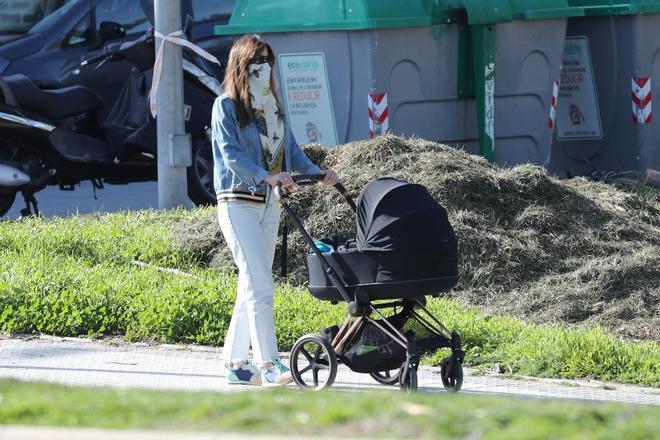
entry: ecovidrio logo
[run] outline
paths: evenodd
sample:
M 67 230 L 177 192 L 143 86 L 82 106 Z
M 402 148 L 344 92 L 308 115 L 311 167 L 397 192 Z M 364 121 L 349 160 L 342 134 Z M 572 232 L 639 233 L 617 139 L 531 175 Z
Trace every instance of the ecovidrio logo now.
M 298 61 L 289 61 L 287 64 L 287 69 L 297 71 L 310 70 L 315 70 L 319 68 L 319 63 L 313 59 L 305 59 Z
M 583 48 L 581 42 L 571 41 L 566 41 L 564 51 L 565 55 L 578 55 L 582 54 Z

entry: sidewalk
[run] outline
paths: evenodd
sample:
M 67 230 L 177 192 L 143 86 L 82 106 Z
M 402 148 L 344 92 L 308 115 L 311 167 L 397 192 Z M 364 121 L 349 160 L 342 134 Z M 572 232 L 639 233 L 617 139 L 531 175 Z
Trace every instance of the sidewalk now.
M 226 386 L 224 378 L 224 365 L 220 348 L 202 346 L 129 344 L 120 340 L 98 341 L 75 338 L 43 337 L 36 336 L 23 338 L 0 337 L 0 378 L 12 378 L 29 381 L 43 381 L 79 386 L 95 386 L 119 388 L 137 388 L 229 392 L 245 388 Z M 566 399 L 660 405 L 660 389 L 639 387 L 583 380 L 558 380 L 527 378 L 514 378 L 501 375 L 476 375 L 474 371 L 466 369 L 462 393 L 497 395 L 514 395 L 527 398 L 556 399 Z M 353 392 L 377 389 L 383 389 L 397 392 L 398 387 L 390 387 L 378 384 L 368 375 L 355 373 L 341 365 L 333 389 Z M 419 371 L 419 392 L 444 393 L 438 368 L 421 367 Z

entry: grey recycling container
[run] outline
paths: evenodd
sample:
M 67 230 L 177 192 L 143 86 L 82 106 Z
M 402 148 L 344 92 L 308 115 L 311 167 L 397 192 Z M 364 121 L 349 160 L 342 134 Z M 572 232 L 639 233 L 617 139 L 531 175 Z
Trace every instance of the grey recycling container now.
M 660 0 L 641 0 L 622 3 L 592 1 L 585 8 L 585 16 L 569 18 L 567 26 L 563 71 L 557 105 L 556 126 L 548 169 L 559 176 L 586 175 L 628 171 L 641 172 L 648 168 L 660 170 L 660 119 L 657 114 L 660 109 L 660 95 L 657 91 L 660 84 Z
M 579 13 L 564 0 L 489 0 L 274 0 L 238 0 L 228 25 L 215 27 L 215 34 L 240 36 L 247 33 L 259 33 L 272 45 L 277 54 L 282 91 L 295 135 L 300 143 L 316 142 L 332 146 L 377 135 L 387 129 L 398 135 L 423 137 L 477 152 L 498 163 L 514 164 L 528 162 L 543 164 L 548 162 L 553 130 L 548 123 L 555 81 L 559 78 L 568 16 Z

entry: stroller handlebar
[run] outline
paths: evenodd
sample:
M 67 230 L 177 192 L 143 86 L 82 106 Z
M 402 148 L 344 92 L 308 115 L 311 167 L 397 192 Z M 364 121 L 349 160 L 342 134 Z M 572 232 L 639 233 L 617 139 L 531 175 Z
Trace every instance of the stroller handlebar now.
M 325 177 L 323 174 L 298 174 L 291 176 L 294 182 L 299 185 L 311 185 L 322 182 Z M 354 200 L 345 188 L 340 182 L 336 182 L 333 186 L 342 196 L 355 213 L 356 207 Z M 275 189 L 278 195 L 281 200 L 289 195 L 289 191 L 285 188 L 284 189 L 279 181 Z
M 294 182 L 299 185 L 312 185 L 316 183 L 322 182 L 324 178 L 324 174 L 299 174 L 291 176 Z

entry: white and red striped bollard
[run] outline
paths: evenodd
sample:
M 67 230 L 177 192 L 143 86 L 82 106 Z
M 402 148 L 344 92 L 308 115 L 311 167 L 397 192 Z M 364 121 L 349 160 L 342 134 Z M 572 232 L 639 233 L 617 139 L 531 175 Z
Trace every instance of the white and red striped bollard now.
M 370 93 L 368 96 L 369 122 L 369 128 L 370 138 L 374 138 L 376 136 L 384 134 L 388 130 L 389 126 L 387 100 L 387 93 Z
M 556 113 L 557 107 L 557 103 L 559 87 L 560 81 L 554 81 L 553 86 L 552 98 L 551 102 L 549 118 L 548 123 L 548 128 L 552 129 L 555 125 Z
M 650 124 L 652 121 L 652 99 L 651 78 L 647 76 L 645 77 L 632 78 L 632 100 L 633 122 L 641 124 Z

